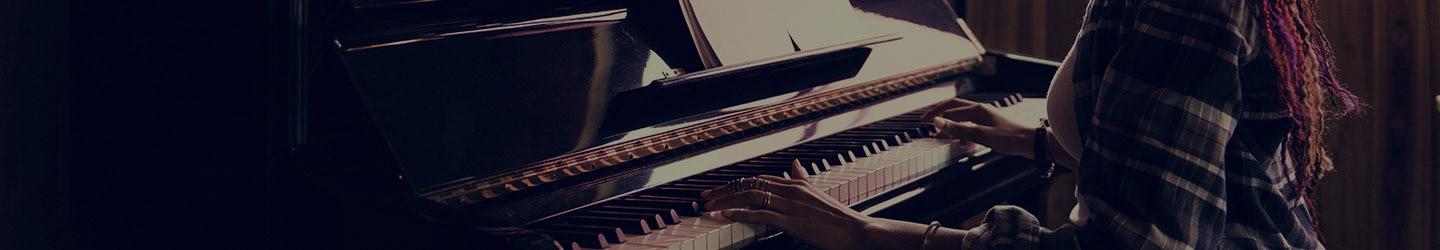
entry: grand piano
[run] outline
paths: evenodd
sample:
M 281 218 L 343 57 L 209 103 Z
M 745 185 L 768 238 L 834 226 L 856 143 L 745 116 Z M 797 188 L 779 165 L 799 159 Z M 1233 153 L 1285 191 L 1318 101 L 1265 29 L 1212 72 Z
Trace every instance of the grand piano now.
M 939 220 L 953 226 L 997 204 L 1018 204 L 1043 214 L 1044 180 L 1026 159 L 993 153 L 979 145 L 931 138 L 935 128 L 918 117 L 930 106 L 956 96 L 992 104 L 1028 123 L 1044 117 L 1044 93 L 1056 63 L 986 50 L 954 12 L 958 7 L 941 0 L 851 0 L 865 32 L 887 40 L 862 46 L 820 49 L 706 70 L 695 63 L 693 45 L 675 31 L 674 14 L 663 1 L 517 1 L 512 3 L 454 0 L 300 1 L 291 11 L 294 74 L 290 132 L 294 147 L 276 182 L 285 195 L 277 200 L 278 242 L 294 248 L 427 249 L 513 248 L 672 249 L 805 248 L 770 227 L 730 222 L 704 214 L 697 192 L 740 178 L 765 174 L 780 175 L 795 161 L 801 162 L 814 185 L 856 210 L 874 216 L 921 222 Z

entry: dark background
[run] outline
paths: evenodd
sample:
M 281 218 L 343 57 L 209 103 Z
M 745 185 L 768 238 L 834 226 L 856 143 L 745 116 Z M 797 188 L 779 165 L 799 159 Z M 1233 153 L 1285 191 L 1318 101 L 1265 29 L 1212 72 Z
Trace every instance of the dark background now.
M 0 0 L 0 249 L 259 249 L 268 245 L 272 210 L 267 174 L 284 144 L 277 138 L 276 99 L 279 66 L 271 59 L 276 51 L 271 1 L 32 1 Z
M 290 145 L 285 84 L 292 72 L 280 55 L 286 51 L 282 1 L 36 1 L 0 0 L 0 249 L 261 249 L 275 246 L 278 218 L 305 219 L 280 216 L 298 208 L 286 207 L 291 196 L 271 179 L 286 172 L 277 166 Z M 1335 152 L 1338 171 L 1322 183 L 1318 200 L 1327 246 L 1337 249 L 1440 249 L 1440 184 L 1435 184 L 1440 153 L 1434 95 L 1440 92 L 1440 18 L 1440 3 L 1424 0 L 1334 0 L 1319 3 L 1346 82 L 1373 106 L 1365 116 L 1339 121 L 1327 141 Z M 1073 40 L 1086 0 L 971 0 L 967 13 L 979 39 L 990 49 L 1059 59 Z M 291 230 L 286 235 L 305 238 L 305 231 Z
M 1342 81 L 1372 106 L 1366 114 L 1334 122 L 1326 141 L 1334 155 L 1337 170 L 1322 181 L 1316 196 L 1325 245 L 1332 249 L 1440 249 L 1440 182 L 1440 146 L 1440 118 L 1437 114 L 1436 94 L 1440 94 L 1440 17 L 1440 2 L 1428 0 L 1321 0 L 1318 4 L 1319 17 L 1335 49 Z M 1088 0 L 969 0 L 967 15 L 977 37 L 988 49 L 1015 52 L 1059 61 L 1072 44 Z M 1054 202 L 1050 221 L 1062 221 L 1070 205 Z M 1073 200 L 1069 190 L 1060 191 L 1066 185 L 1057 185 L 1051 200 Z

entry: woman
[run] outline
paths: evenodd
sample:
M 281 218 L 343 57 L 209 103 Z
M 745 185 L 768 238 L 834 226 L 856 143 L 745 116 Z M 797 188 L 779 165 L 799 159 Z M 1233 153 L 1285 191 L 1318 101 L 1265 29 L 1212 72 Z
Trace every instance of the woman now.
M 969 229 L 955 229 L 863 216 L 813 189 L 804 180 L 764 177 L 754 180 L 770 186 L 765 189 L 722 189 L 705 192 L 706 206 L 733 220 L 773 225 L 806 242 L 825 249 L 878 248 L 915 249 L 1059 248 L 1134 249 L 1322 248 L 1307 198 L 1317 179 L 1334 167 L 1320 143 L 1324 120 L 1357 110 L 1362 104 L 1335 80 L 1329 45 L 1314 19 L 1313 3 L 1306 0 L 1092 0 L 1077 40 L 1056 76 L 1048 98 L 1051 128 L 1022 127 L 984 105 L 956 99 L 939 105 L 927 114 L 941 129 L 941 137 L 962 139 L 988 146 L 999 152 L 1045 161 L 1049 159 L 1078 173 L 1077 197 L 1080 203 L 1071 214 L 1071 223 L 1057 230 L 1042 228 L 1031 214 L 1014 207 L 997 207 L 988 214 L 985 225 Z

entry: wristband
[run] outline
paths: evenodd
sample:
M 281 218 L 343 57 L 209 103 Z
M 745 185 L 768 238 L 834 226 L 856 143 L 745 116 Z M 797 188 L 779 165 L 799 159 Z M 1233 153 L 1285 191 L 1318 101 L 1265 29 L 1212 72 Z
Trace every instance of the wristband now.
M 941 224 L 937 221 L 932 221 L 927 228 L 923 236 L 922 247 L 919 249 L 923 250 L 927 248 L 930 241 L 929 239 L 931 235 L 932 235 L 937 231 Z
M 1034 150 L 1034 161 L 1041 177 L 1042 178 L 1050 178 L 1054 170 L 1054 165 L 1049 153 L 1048 132 L 1046 126 L 1042 126 L 1035 129 Z

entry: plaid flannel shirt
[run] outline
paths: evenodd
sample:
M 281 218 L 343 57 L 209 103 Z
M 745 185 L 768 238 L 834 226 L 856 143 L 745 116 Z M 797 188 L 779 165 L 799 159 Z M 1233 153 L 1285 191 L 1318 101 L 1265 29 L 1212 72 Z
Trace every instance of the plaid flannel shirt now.
M 1010 248 L 1171 249 L 1216 249 L 1323 248 L 1314 233 L 1307 206 L 1296 192 L 1295 178 L 1278 149 L 1292 127 L 1276 89 L 1274 69 L 1266 53 L 1253 0 L 1092 0 L 1076 48 L 1073 74 L 1076 114 L 1084 148 L 1078 168 L 1078 196 L 1093 213 L 1084 226 L 1057 232 L 1041 227 L 1034 217 L 1015 207 L 996 207 L 987 216 L 986 224 L 972 230 L 965 245 L 971 249 Z

